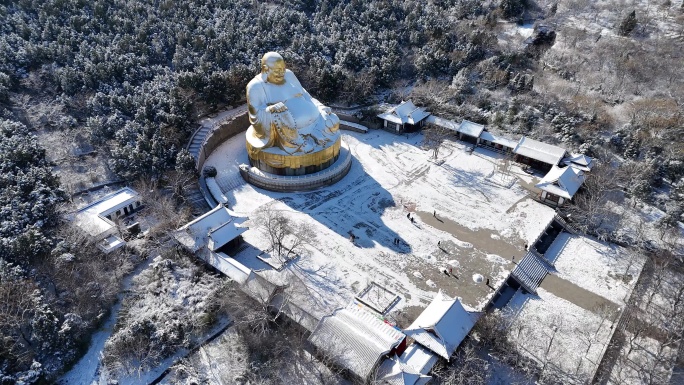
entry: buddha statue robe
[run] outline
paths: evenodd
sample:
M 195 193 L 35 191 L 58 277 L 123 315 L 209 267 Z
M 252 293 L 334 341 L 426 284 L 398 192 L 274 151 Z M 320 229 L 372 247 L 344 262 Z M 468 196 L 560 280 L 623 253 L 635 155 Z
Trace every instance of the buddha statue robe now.
M 339 118 L 307 92 L 302 86 L 292 71 L 285 70 L 283 84 L 276 84 L 268 81 L 266 73 L 260 73 L 247 84 L 247 97 L 251 127 L 247 132 L 249 142 L 255 151 L 272 147 L 278 147 L 288 154 L 309 153 L 324 147 L 339 138 Z M 273 106 L 281 102 L 285 107 L 284 111 L 276 112 L 269 111 L 269 106 Z

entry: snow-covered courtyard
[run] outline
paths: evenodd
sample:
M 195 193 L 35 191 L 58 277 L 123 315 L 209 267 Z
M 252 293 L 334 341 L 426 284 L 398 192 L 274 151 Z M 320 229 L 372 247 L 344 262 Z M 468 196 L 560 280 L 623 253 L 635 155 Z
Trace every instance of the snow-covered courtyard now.
M 553 210 L 529 198 L 528 191 L 515 182 L 518 176 L 530 178 L 517 167 L 503 167 L 507 160 L 499 154 L 478 148 L 470 154 L 462 143 L 447 141 L 442 144 L 438 159 L 433 159 L 431 150 L 421 147 L 423 135 L 398 136 L 382 131 L 374 131 L 368 134 L 345 133 L 344 138 L 355 158 L 349 174 L 335 185 L 314 191 L 297 193 L 277 193 L 263 190 L 244 183 L 239 174 L 238 165 L 247 161 L 243 135 L 239 135 L 227 141 L 210 156 L 205 164 L 216 167 L 218 173 L 216 180 L 228 202 L 228 206 L 238 215 L 251 218 L 250 230 L 243 235 L 248 248 L 242 248 L 235 259 L 271 280 L 287 281 L 307 288 L 298 299 L 317 318 L 346 305 L 372 282 L 398 295 L 400 299 L 389 314 L 410 322 L 440 289 L 452 297 L 461 297 L 464 304 L 476 310 L 483 310 L 515 266 L 511 258 L 524 255 L 524 245 L 533 241 L 554 216 Z M 270 247 L 256 217 L 265 210 L 279 211 L 293 222 L 308 226 L 314 235 L 304 251 L 280 272 L 257 256 Z M 354 242 L 350 242 L 350 234 L 355 234 Z M 452 275 L 443 273 L 451 267 Z

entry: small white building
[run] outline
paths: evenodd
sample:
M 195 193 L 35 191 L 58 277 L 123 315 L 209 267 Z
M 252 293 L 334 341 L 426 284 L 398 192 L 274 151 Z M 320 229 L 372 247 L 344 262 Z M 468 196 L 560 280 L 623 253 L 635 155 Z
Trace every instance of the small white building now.
M 427 349 L 448 360 L 469 333 L 482 314 L 483 313 L 467 310 L 458 299 L 449 298 L 440 290 L 430 304 L 408 328 L 404 329 L 405 334 Z
M 377 117 L 383 120 L 383 129 L 399 134 L 406 132 L 411 132 L 418 131 L 424 124 L 426 118 L 431 114 L 421 107 L 417 107 L 410 101 L 405 101 L 384 113 L 377 115 Z
M 133 213 L 143 207 L 139 194 L 128 186 L 117 191 L 107 195 L 83 208 L 79 209 L 73 216 L 74 223 L 94 241 L 103 252 L 108 253 L 125 245 L 125 241 L 118 237 L 118 228 L 115 222 L 117 219 L 125 217 Z
M 513 151 L 515 155 L 515 161 L 521 163 L 525 164 L 542 171 L 549 171 L 553 166 L 558 166 L 561 160 L 566 157 L 567 153 L 566 150 L 560 147 L 534 140 L 523 136 Z
M 581 187 L 585 180 L 585 176 L 583 171 L 574 167 L 564 167 L 562 168 L 554 166 L 541 180 L 536 186 L 541 190 L 539 198 L 544 202 L 555 206 L 559 206 L 571 200 L 575 194 Z

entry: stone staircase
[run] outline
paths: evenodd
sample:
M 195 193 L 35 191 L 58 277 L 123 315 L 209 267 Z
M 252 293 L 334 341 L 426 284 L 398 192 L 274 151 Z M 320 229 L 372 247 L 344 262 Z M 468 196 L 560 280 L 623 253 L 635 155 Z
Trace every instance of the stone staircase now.
M 245 184 L 247 184 L 240 174 L 237 175 L 230 178 L 221 178 L 216 180 L 218 184 L 222 191 L 227 192 L 225 191 L 230 191 L 239 187 Z
M 532 253 L 528 252 L 518 264 L 511 274 L 528 292 L 536 294 L 536 290 L 549 272 L 546 264 L 542 260 Z
M 202 145 L 207 135 L 211 131 L 212 127 L 208 125 L 202 125 L 194 133 L 188 146 L 188 150 L 195 159 L 197 159 Z
M 187 190 L 184 195 L 190 205 L 193 209 L 193 214 L 199 215 L 204 213 L 211 208 L 207 203 L 204 197 L 199 188 L 196 184 L 192 189 Z

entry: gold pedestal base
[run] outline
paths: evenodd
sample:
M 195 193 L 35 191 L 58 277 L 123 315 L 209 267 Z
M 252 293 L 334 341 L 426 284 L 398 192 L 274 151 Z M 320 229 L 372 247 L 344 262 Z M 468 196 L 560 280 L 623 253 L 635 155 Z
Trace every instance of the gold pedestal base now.
M 275 148 L 271 148 L 264 150 L 255 149 L 247 140 L 246 144 L 250 162 L 254 166 L 266 172 L 273 172 L 268 168 L 277 169 L 305 170 L 305 171 L 295 173 L 297 175 L 320 171 L 320 166 L 327 165 L 326 167 L 332 164 L 339 155 L 341 143 L 341 138 L 338 138 L 332 145 L 319 151 L 310 153 L 300 154 L 282 154 L 282 150 Z M 278 174 L 286 175 L 291 173 L 279 172 Z M 311 168 L 312 172 L 306 172 L 307 168 Z M 259 167 L 265 165 L 269 167 Z

